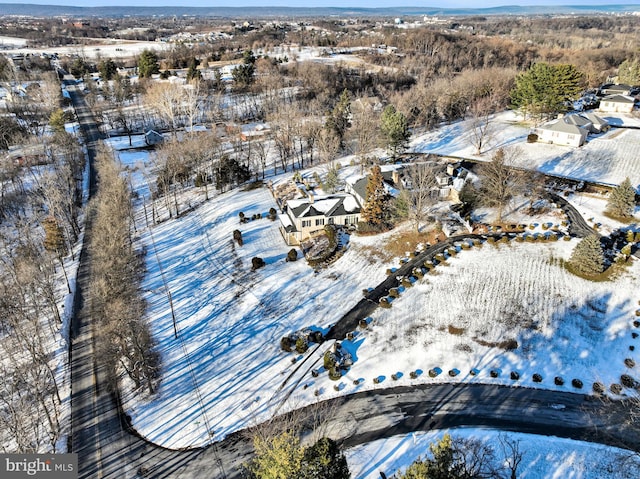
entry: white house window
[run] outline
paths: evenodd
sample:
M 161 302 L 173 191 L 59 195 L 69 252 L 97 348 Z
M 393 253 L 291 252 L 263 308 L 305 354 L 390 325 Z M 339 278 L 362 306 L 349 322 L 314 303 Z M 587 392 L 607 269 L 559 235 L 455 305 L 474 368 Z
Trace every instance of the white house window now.
M 302 223 L 302 228 L 311 227 L 311 220 L 303 220 Z
M 320 218 L 315 220 L 315 224 L 316 226 L 320 226 L 324 225 L 324 218 Z
M 357 216 L 353 215 L 347 215 L 345 221 L 345 225 L 357 224 Z

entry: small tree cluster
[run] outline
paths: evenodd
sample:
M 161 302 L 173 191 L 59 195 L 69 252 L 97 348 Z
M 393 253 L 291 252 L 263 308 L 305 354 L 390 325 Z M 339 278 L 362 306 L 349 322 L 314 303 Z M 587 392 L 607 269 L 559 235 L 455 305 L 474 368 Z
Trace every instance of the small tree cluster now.
M 361 214 L 363 222 L 368 224 L 377 229 L 385 229 L 390 216 L 389 200 L 389 196 L 385 188 L 381 169 L 379 165 L 374 165 L 368 178 L 366 189 L 366 197 L 364 206 Z
M 233 240 L 236 241 L 239 246 L 243 246 L 243 240 L 241 231 L 236 229 L 236 230 L 233 231 Z

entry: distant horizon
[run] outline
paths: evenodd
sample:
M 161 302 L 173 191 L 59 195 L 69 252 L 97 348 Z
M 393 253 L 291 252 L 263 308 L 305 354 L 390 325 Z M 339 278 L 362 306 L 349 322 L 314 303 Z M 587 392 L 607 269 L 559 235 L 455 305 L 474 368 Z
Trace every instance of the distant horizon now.
M 82 7 L 88 8 L 93 7 L 198 7 L 210 8 L 223 7 L 260 7 L 265 8 L 274 7 L 307 8 L 403 8 L 407 7 L 452 9 L 463 8 L 473 8 L 478 9 L 514 6 L 530 7 L 545 6 L 597 6 L 640 5 L 640 0 L 504 0 L 488 0 L 479 5 L 477 0 L 466 0 L 442 1 L 432 0 L 423 1 L 417 0 L 401 0 L 400 2 L 391 0 L 346 0 L 342 2 L 335 0 L 304 1 L 300 0 L 268 0 L 269 4 L 262 0 L 187 0 L 179 5 L 165 3 L 165 0 L 30 0 L 23 1 L 6 0 L 0 0 L 0 4 L 15 4 L 53 6 Z

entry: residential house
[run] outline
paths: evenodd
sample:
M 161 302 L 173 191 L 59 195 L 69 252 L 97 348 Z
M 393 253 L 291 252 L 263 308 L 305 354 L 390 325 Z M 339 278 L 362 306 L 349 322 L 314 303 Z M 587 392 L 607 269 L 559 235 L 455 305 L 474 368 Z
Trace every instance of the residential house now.
M 539 142 L 566 146 L 579 147 L 584 144 L 589 133 L 589 129 L 584 128 L 573 123 L 566 116 L 552 121 L 532 130 L 537 137 Z
M 586 112 L 581 115 L 587 119 L 591 122 L 591 133 L 602 133 L 607 131 L 611 128 L 608 122 L 596 114 L 592 112 Z
M 606 97 L 601 100 L 599 108 L 599 112 L 614 113 L 630 113 L 633 111 L 635 104 L 635 100 L 633 97 L 626 95 L 612 95 Z
M 279 215 L 281 232 L 288 245 L 296 245 L 313 236 L 322 233 L 326 225 L 346 226 L 357 225 L 361 217 L 361 206 L 353 195 L 347 194 L 339 194 L 316 196 L 309 192 L 306 198 L 288 200 L 285 212 Z
M 633 89 L 633 87 L 629 85 L 623 84 L 607 84 L 600 87 L 599 91 L 601 95 L 605 96 L 616 95 L 630 95 Z
M 446 200 L 456 203 L 460 203 L 459 194 L 469 177 L 469 171 L 458 162 L 448 164 L 444 170 L 436 174 L 436 186 L 434 189 L 434 196 L 443 201 Z

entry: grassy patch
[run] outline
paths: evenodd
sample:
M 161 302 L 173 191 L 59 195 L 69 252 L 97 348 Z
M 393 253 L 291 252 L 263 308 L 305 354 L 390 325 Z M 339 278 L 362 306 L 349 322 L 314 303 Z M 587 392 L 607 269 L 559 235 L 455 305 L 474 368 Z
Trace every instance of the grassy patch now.
M 477 343 L 482 346 L 496 348 L 496 347 L 502 349 L 506 351 L 512 351 L 518 348 L 518 342 L 514 339 L 509 339 L 497 342 L 492 342 L 488 341 L 478 338 L 474 337 L 473 340 Z
M 434 231 L 419 233 L 414 230 L 407 230 L 392 236 L 383 247 L 388 255 L 392 258 L 400 256 L 401 258 L 407 252 L 415 251 L 418 245 L 428 243 L 434 244 L 439 238 L 439 232 Z
M 625 269 L 626 263 L 615 263 L 601 273 L 597 275 L 588 275 L 574 268 L 572 264 L 568 261 L 563 260 L 561 264 L 566 270 L 575 275 L 589 281 L 598 282 L 605 282 L 615 280 L 620 273 Z
M 614 220 L 624 224 L 629 224 L 637 222 L 637 219 L 633 216 L 619 216 L 605 210 L 603 214 L 607 217 Z

